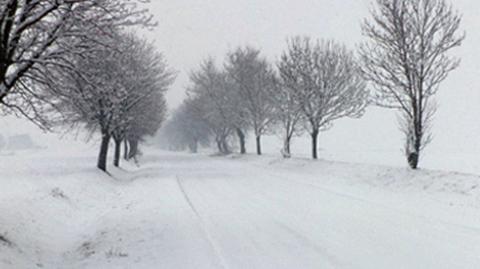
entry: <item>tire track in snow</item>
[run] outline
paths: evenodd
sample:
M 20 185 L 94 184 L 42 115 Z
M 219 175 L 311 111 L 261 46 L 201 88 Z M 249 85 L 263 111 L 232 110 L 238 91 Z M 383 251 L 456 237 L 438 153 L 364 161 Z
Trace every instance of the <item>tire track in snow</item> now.
M 237 194 L 241 193 L 243 197 L 249 197 L 244 203 L 234 209 L 234 211 L 239 211 L 248 212 L 252 216 L 268 216 L 267 218 L 273 221 L 278 229 L 287 233 L 299 243 L 311 249 L 323 257 L 325 262 L 328 266 L 323 266 L 318 268 L 349 268 L 336 257 L 332 255 L 328 250 L 322 247 L 311 240 L 305 235 L 298 231 L 293 227 L 284 222 L 285 218 L 282 217 L 280 212 L 271 208 L 267 209 L 258 203 L 252 203 L 252 193 L 244 190 L 237 185 L 235 187 L 230 180 L 227 185 L 222 185 L 224 192 L 229 193 L 223 197 L 226 198 L 233 193 Z M 263 194 L 254 196 L 256 201 L 260 199 L 266 202 L 275 202 Z M 225 187 L 230 187 L 229 191 L 226 191 Z M 209 191 L 212 187 L 211 185 L 208 187 Z
M 186 192 L 181 180 L 178 176 L 176 176 L 176 180 L 179 188 L 183 196 L 187 203 L 198 219 L 201 226 L 201 228 L 206 236 L 206 238 L 213 250 L 214 254 L 217 258 L 221 267 L 225 269 L 228 269 L 229 267 L 226 262 L 225 259 L 221 253 L 220 248 L 215 242 L 211 234 L 208 230 L 205 222 L 203 218 L 198 211 Z
M 334 268 L 343 268 L 347 266 L 342 265 L 339 259 L 332 255 L 324 248 L 320 246 L 313 241 L 311 239 L 304 235 L 300 232 L 285 224 L 279 221 L 277 221 L 277 223 L 278 227 L 279 227 L 287 232 L 293 236 L 300 242 L 304 243 L 304 244 L 322 255 L 327 258 L 327 262 Z

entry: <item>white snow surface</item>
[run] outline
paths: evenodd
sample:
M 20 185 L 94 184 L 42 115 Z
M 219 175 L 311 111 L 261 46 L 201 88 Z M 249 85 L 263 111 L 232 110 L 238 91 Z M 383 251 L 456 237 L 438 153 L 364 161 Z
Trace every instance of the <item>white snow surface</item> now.
M 97 268 L 252 268 L 303 268 L 480 268 L 480 176 L 429 170 L 411 171 L 406 168 L 301 159 L 282 160 L 276 156 L 233 155 L 227 157 L 164 152 L 151 149 L 145 154 L 139 167 L 126 163 L 122 169 L 111 169 L 111 176 L 94 169 L 95 155 L 91 149 L 62 155 L 37 152 L 0 156 L 0 236 L 12 243 L 0 243 L 0 268 L 50 268 L 54 269 Z

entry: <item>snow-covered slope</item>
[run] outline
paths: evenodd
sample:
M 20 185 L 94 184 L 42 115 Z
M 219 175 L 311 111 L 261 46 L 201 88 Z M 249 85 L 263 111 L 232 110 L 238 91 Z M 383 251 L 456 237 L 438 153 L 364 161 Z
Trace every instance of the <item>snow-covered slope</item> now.
M 480 176 L 434 171 L 412 171 L 401 168 L 300 159 L 284 160 L 270 156 L 242 156 L 219 157 L 150 151 L 144 158 L 141 168 L 126 164 L 126 169 L 112 170 L 113 178 L 93 169 L 94 159 L 84 153 L 60 156 L 36 153 L 0 157 L 0 268 L 218 268 L 480 268 Z M 2 243 L 2 237 L 11 243 Z

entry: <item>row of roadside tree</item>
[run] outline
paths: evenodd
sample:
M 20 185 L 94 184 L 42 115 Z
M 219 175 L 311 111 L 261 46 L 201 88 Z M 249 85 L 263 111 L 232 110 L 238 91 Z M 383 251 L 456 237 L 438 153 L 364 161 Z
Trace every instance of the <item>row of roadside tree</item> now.
M 37 1 L 0 1 L 0 112 L 4 114 L 13 114 L 25 117 L 45 130 L 54 130 L 58 125 L 67 126 L 72 130 L 81 128 L 88 131 L 88 137 L 98 137 L 94 134 L 100 134 L 101 140 L 97 165 L 101 170 L 107 171 L 107 155 L 110 141 L 115 141 L 115 153 L 114 164 L 119 166 L 121 144 L 125 145 L 125 159 L 135 158 L 139 154 L 138 145 L 145 136 L 152 135 L 158 130 L 166 115 L 165 92 L 174 80 L 174 73 L 167 65 L 162 55 L 155 51 L 153 45 L 131 34 L 133 30 L 155 27 L 152 16 L 144 6 L 149 0 L 39 0 Z
M 240 48 L 228 54 L 222 69 L 216 67 L 213 59 L 206 59 L 197 70 L 191 73 L 192 86 L 187 90 L 189 96 L 178 109 L 165 128 L 165 134 L 170 139 L 169 144 L 179 148 L 189 147 L 192 151 L 196 151 L 198 146 L 213 140 L 220 153 L 228 153 L 232 150 L 229 142 L 232 136 L 237 136 L 240 153 L 246 153 L 246 142 L 247 134 L 250 130 L 255 136 L 257 154 L 262 154 L 261 138 L 266 134 L 282 133 L 284 143 L 282 152 L 285 157 L 289 157 L 291 153 L 290 145 L 294 136 L 307 131 L 312 141 L 312 158 L 318 158 L 317 142 L 320 131 L 330 128 L 335 120 L 344 117 L 358 117 L 362 115 L 368 102 L 368 93 L 353 54 L 344 46 L 331 41 L 312 41 L 308 38 L 295 37 L 289 40 L 287 49 L 274 68 L 257 50 L 251 47 Z
M 350 51 L 343 45 L 331 40 L 313 40 L 307 37 L 294 37 L 289 39 L 285 50 L 276 62 L 272 63 L 266 60 L 257 49 L 248 46 L 229 52 L 220 68 L 213 59 L 207 59 L 190 75 L 191 85 L 187 91 L 187 98 L 175 112 L 163 131 L 170 148 L 197 151 L 198 145 L 206 145 L 214 143 L 220 153 L 231 153 L 232 141 L 237 137 L 240 153 L 246 153 L 245 144 L 246 134 L 250 132 L 255 136 L 257 153 L 262 154 L 261 137 L 268 133 L 282 133 L 284 143 L 282 152 L 285 157 L 291 156 L 290 143 L 294 136 L 307 132 L 311 138 L 312 158 L 317 159 L 317 139 L 320 132 L 329 129 L 337 119 L 345 117 L 361 117 L 367 105 L 372 104 L 399 110 L 400 126 L 405 135 L 405 153 L 409 166 L 414 169 L 418 167 L 421 152 L 431 140 L 432 120 L 436 110 L 435 96 L 441 83 L 451 71 L 458 67 L 460 60 L 447 54 L 450 50 L 461 45 L 466 35 L 459 32 L 461 17 L 446 0 L 377 0 L 370 17 L 362 22 L 362 30 L 365 40 L 356 51 Z

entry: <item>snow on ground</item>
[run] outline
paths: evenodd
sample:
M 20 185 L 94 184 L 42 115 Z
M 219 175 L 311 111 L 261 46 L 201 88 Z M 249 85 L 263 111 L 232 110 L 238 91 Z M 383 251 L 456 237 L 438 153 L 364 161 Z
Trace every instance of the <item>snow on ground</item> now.
M 93 151 L 68 151 L 63 155 L 37 152 L 0 156 L 0 268 L 73 268 L 363 268 L 480 268 L 480 176 L 425 170 L 415 172 L 404 168 L 302 159 L 282 160 L 275 156 L 239 156 L 219 157 L 150 151 L 143 158 L 141 168 L 128 163 L 124 169 L 112 169 L 112 178 L 94 169 L 95 160 Z M 11 243 L 2 242 L 3 237 Z
M 400 167 L 405 167 L 407 164 L 403 147 L 403 140 L 400 136 L 398 140 L 387 137 L 392 135 L 384 134 L 386 138 L 378 137 L 374 138 L 381 142 L 375 144 L 370 141 L 364 142 L 364 141 L 352 139 L 353 134 L 349 133 L 345 134 L 341 138 L 329 133 L 337 130 L 335 128 L 331 130 L 320 134 L 319 139 L 320 148 L 319 155 L 322 158 L 343 162 L 369 164 L 376 164 Z M 480 149 L 473 146 L 471 148 L 453 147 L 451 148 L 447 145 L 442 145 L 431 143 L 422 153 L 420 165 L 424 168 L 436 170 L 456 171 L 466 173 L 471 173 L 480 175 L 480 162 L 478 161 L 480 154 Z M 294 138 L 292 145 L 292 153 L 294 157 L 309 158 L 311 155 L 311 141 L 307 134 L 302 136 Z M 264 151 L 269 154 L 275 155 L 279 155 L 283 144 L 281 138 L 275 135 L 270 135 L 263 138 Z M 248 145 L 247 149 L 251 149 L 252 153 L 255 146 L 255 142 L 252 135 L 247 139 Z M 235 139 L 234 145 L 238 144 Z

